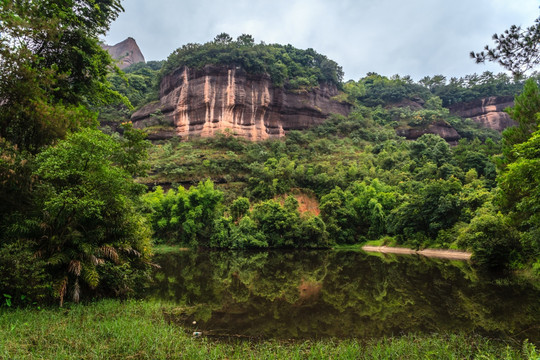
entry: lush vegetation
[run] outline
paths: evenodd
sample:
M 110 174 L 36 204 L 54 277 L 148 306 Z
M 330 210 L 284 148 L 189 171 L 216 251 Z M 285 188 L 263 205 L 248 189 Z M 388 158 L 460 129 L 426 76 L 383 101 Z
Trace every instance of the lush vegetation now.
M 249 34 L 234 39 L 223 33 L 207 44 L 189 44 L 175 51 L 167 61 L 139 64 L 107 76 L 112 61 L 100 47 L 96 36 L 103 34 L 122 8 L 116 0 L 87 10 L 87 1 L 80 0 L 63 9 L 48 3 L 41 7 L 31 2 L 2 4 L 0 51 L 3 65 L 0 82 L 0 128 L 2 199 L 0 206 L 0 268 L 7 291 L 13 298 L 34 300 L 53 297 L 79 299 L 81 295 L 129 294 L 150 265 L 151 239 L 172 244 L 221 248 L 282 248 L 327 247 L 376 240 L 403 246 L 473 249 L 475 262 L 494 268 L 533 266 L 538 269 L 538 118 L 540 99 L 534 75 L 525 83 L 502 74 L 485 73 L 447 81 L 444 76 L 426 77 L 415 83 L 409 76 L 389 78 L 372 73 L 357 81 L 342 82 L 343 72 L 337 64 L 311 49 L 300 50 L 288 45 L 256 44 Z M 250 73 L 270 75 L 275 85 L 293 89 L 308 89 L 325 82 L 335 84 L 343 91 L 336 98 L 350 103 L 354 109 L 348 117 L 332 116 L 324 123 L 306 132 L 291 131 L 284 140 L 249 143 L 226 133 L 212 139 L 172 140 L 151 147 L 125 120 L 133 106 L 139 107 L 156 99 L 159 79 L 183 66 L 199 69 L 209 64 L 238 66 Z M 484 96 L 515 94 L 524 89 L 510 113 L 519 125 L 500 134 L 450 114 L 446 106 Z M 454 147 L 432 133 L 409 142 L 396 135 L 412 130 L 425 131 L 432 123 L 453 127 L 462 139 Z M 96 129 L 97 109 L 104 124 L 113 125 L 107 136 Z M 151 176 L 144 178 L 147 169 L 142 163 L 150 149 Z M 82 44 L 85 51 L 74 51 L 73 43 Z M 13 266 L 29 271 L 10 272 Z M 147 194 L 141 183 L 153 187 Z
M 180 327 L 165 320 L 163 313 L 172 309 L 171 305 L 147 302 L 109 300 L 61 309 L 32 310 L 22 309 L 2 314 L 0 318 L 0 357 L 23 359 L 28 358 L 83 359 L 118 359 L 131 358 L 135 359 L 176 358 L 201 359 L 243 359 L 247 357 L 261 359 L 322 359 L 333 358 L 340 359 L 433 358 L 444 359 L 467 358 L 490 359 L 536 359 L 539 355 L 538 350 L 530 343 L 505 343 L 478 336 L 446 334 L 416 335 L 368 340 L 338 340 L 334 339 L 294 342 L 269 340 L 251 341 L 235 339 L 215 340 L 208 338 L 194 338 Z
M 481 74 L 473 74 L 458 78 L 453 77 L 449 79 L 442 75 L 426 76 L 416 82 L 409 76 L 403 76 L 395 75 L 389 78 L 375 73 L 369 73 L 364 77 L 355 82 L 351 80 L 344 84 L 344 89 L 347 94 L 347 100 L 369 106 L 399 104 L 403 106 L 411 105 L 407 100 L 412 101 L 412 105 L 421 106 L 428 100 L 434 96 L 438 96 L 442 101 L 442 105 L 446 107 L 456 104 L 492 96 L 513 96 L 522 90 L 524 83 L 523 79 L 511 77 L 504 73 L 495 74 L 488 71 Z M 538 73 L 533 73 L 530 78 L 538 78 Z
M 102 105 L 93 107 L 94 110 L 99 112 L 98 119 L 103 130 L 107 132 L 121 131 L 119 125 L 123 122 L 129 121 L 129 118 L 134 108 L 138 108 L 150 102 L 158 100 L 159 96 L 157 76 L 163 64 L 163 61 L 150 61 L 146 63 L 140 63 L 134 64 L 125 69 L 123 73 L 111 73 L 107 78 L 111 85 L 111 88 L 129 101 L 129 103 L 120 101 L 116 101 L 108 105 Z
M 6 306 L 57 300 L 61 305 L 66 298 L 77 302 L 81 299 L 99 296 L 127 296 L 136 289 L 147 274 L 151 253 L 150 230 L 140 212 L 140 195 L 146 189 L 133 181 L 133 177 L 142 174 L 145 168 L 141 162 L 147 155 L 148 144 L 144 139 L 144 134 L 127 124 L 123 126 L 124 137 L 106 135 L 97 129 L 96 114 L 88 108 L 126 99 L 111 87 L 106 77 L 112 66 L 112 59 L 99 45 L 98 36 L 103 35 L 122 9 L 119 1 L 90 1 L 80 0 L 59 6 L 57 2 L 5 1 L 0 3 L 0 100 L 0 184 L 0 282 Z
M 489 73 L 447 80 L 442 76 L 427 77 L 416 83 L 406 76 L 388 78 L 372 73 L 359 80 L 344 83 L 340 65 L 311 49 L 300 50 L 288 45 L 255 44 L 253 37 L 244 34 L 235 41 L 225 33 L 205 44 L 188 44 L 174 52 L 167 61 L 136 65 L 121 73 L 97 41 L 122 10 L 120 0 L 80 0 L 68 1 L 0 1 L 0 335 L 0 357 L 15 358 L 241 358 L 248 352 L 255 358 L 387 358 L 391 357 L 490 358 L 538 358 L 538 352 L 530 343 L 506 343 L 469 335 L 415 335 L 379 340 L 325 340 L 301 342 L 213 340 L 194 338 L 172 320 L 173 306 L 149 301 L 118 301 L 144 291 L 150 277 L 153 245 L 157 242 L 177 246 L 244 249 L 257 248 L 326 248 L 336 245 L 360 244 L 372 240 L 403 246 L 471 249 L 476 264 L 493 269 L 532 267 L 536 275 L 540 270 L 540 128 L 540 96 L 535 75 L 527 82 Z M 269 76 L 275 85 L 301 92 L 328 82 L 343 90 L 336 98 L 354 105 L 349 117 L 335 116 L 307 132 L 290 131 L 284 139 L 251 144 L 226 133 L 211 139 L 173 140 L 154 145 L 144 140 L 145 134 L 126 121 L 132 109 L 157 100 L 159 79 L 185 65 L 199 70 L 207 65 L 239 66 L 249 73 Z M 501 135 L 451 115 L 446 106 L 484 96 L 515 94 L 522 91 L 509 113 L 518 124 Z M 217 265 L 197 274 L 192 266 L 181 275 L 202 279 L 192 290 L 200 295 L 204 278 L 221 286 L 237 286 L 235 297 L 246 296 L 246 278 L 254 274 L 247 265 L 281 267 L 288 265 L 254 256 L 245 263 L 235 258 L 224 268 Z M 318 274 L 307 270 L 294 279 L 284 279 L 285 286 L 271 290 L 263 280 L 251 289 L 259 297 L 298 299 L 298 281 L 308 282 Z M 433 123 L 453 126 L 462 138 L 454 147 L 432 133 L 409 142 L 396 135 L 414 129 L 424 131 Z M 361 285 L 370 281 L 387 289 L 374 278 L 352 283 L 348 290 L 352 298 L 382 303 Z M 169 293 L 178 288 L 165 271 L 157 272 L 155 282 L 164 281 Z M 396 291 L 389 296 L 388 314 L 402 302 Z M 397 279 L 406 284 L 407 273 L 393 266 Z M 288 258 L 311 271 L 304 259 Z M 347 298 L 333 299 L 336 305 L 349 304 Z M 99 131 L 97 118 L 111 129 Z M 338 266 L 341 272 L 350 268 L 345 260 Z M 62 309 L 45 307 L 54 302 L 66 307 Z M 117 300 L 93 300 L 111 296 Z
M 415 247 L 465 248 L 473 251 L 476 262 L 492 268 L 518 267 L 536 262 L 538 247 L 535 240 L 536 209 L 529 206 L 526 223 L 518 221 L 518 212 L 505 203 L 508 193 L 504 180 L 508 163 L 514 161 L 514 146 L 527 140 L 537 127 L 535 115 L 540 109 L 537 102 L 540 97 L 532 90 L 537 76 L 532 75 L 524 89 L 524 81 L 501 74 L 485 73 L 447 81 L 444 76 L 425 77 L 416 83 L 408 76 L 389 78 L 372 73 L 359 80 L 346 82 L 336 99 L 350 103 L 355 107 L 348 117 L 334 116 L 316 128 L 303 132 L 290 132 L 284 141 L 249 143 L 225 133 L 213 139 L 195 139 L 182 143 L 171 141 L 159 145 L 151 151 L 152 171 L 150 177 L 141 181 L 150 184 L 167 184 L 173 188 L 167 192 L 160 188 L 146 196 L 149 217 L 158 240 L 186 245 L 224 248 L 269 247 L 324 247 L 384 239 L 387 243 Z M 510 114 L 521 125 L 506 131 L 503 135 L 452 115 L 445 106 L 487 96 L 516 94 L 523 89 L 523 94 Z M 240 38 L 235 42 L 224 33 L 205 45 L 187 46 L 173 54 L 161 71 L 167 73 L 182 64 L 195 67 L 218 60 L 218 52 L 255 45 Z M 412 130 L 424 131 L 433 124 L 453 127 L 462 139 L 453 147 L 436 135 L 426 134 L 411 142 L 397 136 Z M 212 199 L 206 213 L 198 210 L 205 196 L 197 195 L 203 187 Z M 228 52 L 217 63 L 233 64 L 243 55 Z M 520 172 L 524 182 L 530 182 L 525 173 L 534 163 Z M 305 201 L 315 205 L 308 211 L 302 207 Z M 205 224 L 202 232 L 191 223 Z M 530 201 L 529 190 L 520 196 Z M 188 190 L 179 185 L 196 185 Z M 207 182 L 208 177 L 213 180 L 217 188 Z
M 336 116 L 316 128 L 303 132 L 291 132 L 285 140 L 252 143 L 224 134 L 211 139 L 198 139 L 187 142 L 168 142 L 151 149 L 152 175 L 142 181 L 149 183 L 196 183 L 210 177 L 220 186 L 215 197 L 220 203 L 212 205 L 214 223 L 204 227 L 215 235 L 209 234 L 195 242 L 186 241 L 178 232 L 185 234 L 189 223 L 177 219 L 189 217 L 193 207 L 187 199 L 202 188 L 203 184 L 186 190 L 181 186 L 166 193 L 160 188 L 147 195 L 152 211 L 149 216 L 159 239 L 193 245 L 229 247 L 230 243 L 216 240 L 227 233 L 229 239 L 236 238 L 240 228 L 265 241 L 252 243 L 254 247 L 267 246 L 301 247 L 309 244 L 300 240 L 302 231 L 312 235 L 312 246 L 329 246 L 333 244 L 351 244 L 388 236 L 396 243 L 409 246 L 464 247 L 456 242 L 457 236 L 483 206 L 493 201 L 496 173 L 491 157 L 501 152 L 501 146 L 490 137 L 490 133 L 477 128 L 472 132 L 484 138 L 484 143 L 476 137 L 462 140 L 453 148 L 438 136 L 427 133 L 414 142 L 397 137 L 393 127 L 426 116 L 450 117 L 444 110 L 420 110 L 371 108 L 360 106 L 347 118 Z M 280 217 L 271 220 L 281 228 L 266 228 L 266 220 L 258 214 L 263 207 L 266 214 Z M 269 236 L 288 234 L 290 242 L 270 241 Z M 299 205 L 307 200 L 315 204 L 310 210 Z M 245 205 L 238 211 L 238 202 Z M 176 233 L 169 228 L 172 224 Z M 208 221 L 208 214 L 202 215 Z
M 343 70 L 337 63 L 312 49 L 303 50 L 295 48 L 291 45 L 269 44 L 261 43 L 257 45 L 251 35 L 243 34 L 234 41 L 226 32 L 216 36 L 213 41 L 202 44 L 187 44 L 173 52 L 166 61 L 161 72 L 161 77 L 183 66 L 200 69 L 209 64 L 224 65 L 233 65 L 240 66 L 249 73 L 256 74 L 266 74 L 270 76 L 274 85 L 295 89 L 315 87 L 324 82 L 340 86 L 343 78 Z

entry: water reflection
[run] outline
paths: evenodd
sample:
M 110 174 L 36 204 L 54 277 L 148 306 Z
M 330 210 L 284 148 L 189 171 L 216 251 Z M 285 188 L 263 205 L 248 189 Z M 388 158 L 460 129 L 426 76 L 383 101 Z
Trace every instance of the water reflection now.
M 208 334 L 283 338 L 352 337 L 379 337 L 415 332 L 461 331 L 536 341 L 540 340 L 540 307 L 538 301 L 539 291 L 527 282 L 514 279 L 490 279 L 475 272 L 467 262 L 442 260 L 415 256 L 382 255 L 376 256 L 354 251 L 234 252 L 190 252 L 166 253 L 155 260 L 163 267 L 156 273 L 152 296 L 177 302 L 180 308 L 168 315 L 172 320 Z

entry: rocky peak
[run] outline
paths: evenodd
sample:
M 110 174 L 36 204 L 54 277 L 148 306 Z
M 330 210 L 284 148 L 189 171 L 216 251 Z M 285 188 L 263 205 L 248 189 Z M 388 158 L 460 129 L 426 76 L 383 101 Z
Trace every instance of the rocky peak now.
M 118 61 L 117 65 L 120 69 L 124 69 L 131 65 L 136 63 L 145 62 L 144 56 L 143 55 L 134 38 L 129 37 L 121 42 L 112 46 L 108 45 L 102 45 L 102 48 L 109 52 L 112 58 Z
M 201 69 L 182 67 L 164 77 L 160 85 L 160 101 L 146 106 L 133 114 L 132 119 L 135 127 L 160 126 L 167 125 L 174 129 L 175 134 L 182 137 L 197 136 L 212 136 L 219 131 L 228 130 L 237 135 L 252 140 L 261 140 L 274 137 L 281 137 L 289 130 L 302 130 L 321 123 L 332 113 L 347 115 L 350 111 L 350 105 L 331 99 L 338 94 L 338 90 L 334 85 L 324 84 L 310 90 L 290 91 L 283 88 L 274 86 L 269 76 L 264 74 L 249 74 L 241 66 L 231 66 L 208 65 Z

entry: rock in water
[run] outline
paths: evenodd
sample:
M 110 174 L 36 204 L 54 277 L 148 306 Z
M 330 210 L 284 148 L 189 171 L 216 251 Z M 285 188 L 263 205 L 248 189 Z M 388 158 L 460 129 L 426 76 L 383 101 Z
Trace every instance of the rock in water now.
M 117 44 L 112 46 L 108 45 L 102 45 L 102 48 L 109 52 L 109 53 L 113 59 L 117 60 L 117 64 L 120 69 L 124 69 L 131 65 L 145 61 L 144 57 L 141 51 L 136 42 L 133 38 L 129 37 L 127 39 Z

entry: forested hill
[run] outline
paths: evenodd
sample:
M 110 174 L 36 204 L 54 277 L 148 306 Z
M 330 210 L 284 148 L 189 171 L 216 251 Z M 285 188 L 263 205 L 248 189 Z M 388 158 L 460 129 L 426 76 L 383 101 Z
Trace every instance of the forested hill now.
M 492 129 L 499 132 L 513 123 L 503 110 L 513 104 L 512 99 L 523 87 L 523 80 L 517 80 L 503 73 L 497 74 L 487 72 L 448 79 L 441 75 L 427 76 L 415 82 L 411 77 L 395 75 L 389 78 L 375 73 L 369 73 L 357 81 L 351 80 L 343 82 L 343 70 L 333 61 L 311 49 L 301 50 L 289 45 L 256 43 L 251 35 L 243 35 L 234 40 L 228 34 L 220 34 L 212 41 L 202 44 L 187 44 L 173 52 L 166 61 L 135 65 L 126 69 L 127 81 L 118 75 L 109 78 L 117 91 L 128 97 L 137 110 L 131 119 L 136 127 L 145 128 L 151 139 L 164 139 L 179 135 L 183 137 L 197 135 L 210 136 L 226 129 L 241 136 L 255 140 L 281 136 L 288 131 L 305 129 L 319 124 L 332 113 L 347 115 L 351 108 L 359 105 L 374 109 L 381 108 L 385 124 L 391 125 L 401 137 L 415 139 L 426 133 L 437 134 L 454 144 L 461 138 L 474 137 L 475 129 Z M 113 126 L 115 121 L 127 121 L 132 113 L 123 107 L 100 108 L 102 121 Z
M 474 251 L 474 263 L 497 269 L 525 267 L 540 269 L 538 167 L 540 95 L 535 75 L 525 82 L 489 73 L 448 80 L 441 76 L 427 77 L 416 82 L 407 76 L 385 77 L 371 72 L 360 80 L 343 82 L 343 73 L 338 64 L 313 50 L 299 50 L 291 46 L 257 44 L 246 34 L 233 41 L 227 34 L 220 34 L 210 43 L 183 46 L 163 62 L 140 63 L 110 74 L 114 64 L 97 39 L 122 10 L 119 0 L 98 7 L 77 0 L 61 11 L 55 2 L 0 2 L 0 63 L 5 64 L 0 72 L 0 282 L 4 293 L 21 302 L 92 298 L 102 296 L 127 296 L 140 286 L 150 270 L 153 244 L 161 242 L 184 246 L 222 248 L 316 248 L 372 242 L 415 247 L 459 248 Z M 481 121 L 463 119 L 447 107 L 480 98 L 521 93 L 508 113 L 516 125 L 501 133 L 485 127 Z M 239 126 L 259 142 L 242 140 L 227 124 Z M 212 111 L 212 103 L 220 98 L 221 112 Z M 213 137 L 189 136 L 193 129 Z M 493 110 L 488 100 L 481 106 Z M 177 137 L 183 128 L 188 136 Z
M 269 74 L 275 86 L 284 86 L 294 89 L 317 86 L 321 83 L 330 83 L 340 87 L 344 75 L 341 67 L 334 61 L 312 49 L 302 50 L 289 45 L 269 44 L 262 43 L 256 44 L 254 38 L 250 35 L 240 35 L 235 42 L 226 32 L 216 36 L 213 41 L 202 44 L 187 44 L 173 52 L 168 58 L 160 74 L 160 78 L 182 66 L 198 69 L 210 64 L 217 65 L 235 65 L 240 66 L 249 73 L 256 74 Z

